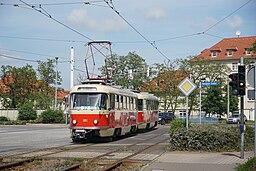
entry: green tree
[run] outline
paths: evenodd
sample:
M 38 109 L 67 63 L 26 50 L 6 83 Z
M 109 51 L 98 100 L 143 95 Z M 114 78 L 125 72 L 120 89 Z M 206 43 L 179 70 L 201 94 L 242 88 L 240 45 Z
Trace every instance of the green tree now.
M 47 85 L 55 84 L 56 80 L 56 75 L 55 66 L 54 64 L 55 60 L 53 59 L 48 59 L 47 62 L 42 61 L 38 61 L 38 66 L 37 70 L 39 74 L 39 79 L 44 81 Z M 60 85 L 62 81 L 62 79 L 60 75 L 60 73 L 58 70 L 57 75 L 57 84 Z
M 182 71 L 175 69 L 177 68 L 175 65 L 176 62 L 170 63 L 172 62 L 168 61 L 164 64 L 153 64 L 155 65 L 155 69 L 152 73 L 156 76 L 152 80 L 145 84 L 141 87 L 147 91 L 151 92 L 160 98 L 161 104 L 161 109 L 162 107 L 164 111 L 168 111 L 171 109 L 173 113 L 176 109 L 178 104 L 181 103 L 181 99 L 178 97 L 182 95 L 178 88 L 178 84 L 184 79 L 187 73 L 181 72 Z
M 198 107 L 199 97 L 199 85 L 202 80 L 204 80 L 208 82 L 218 82 L 218 83 L 222 88 L 228 82 L 227 80 L 228 78 L 227 73 L 231 72 L 227 65 L 221 63 L 215 62 L 214 64 L 211 60 L 198 59 L 194 57 L 191 56 L 186 59 L 183 59 L 179 61 L 179 66 L 180 70 L 184 72 L 187 71 L 192 82 L 193 82 L 197 85 L 197 89 L 192 92 L 189 97 L 189 113 L 190 115 L 191 111 Z
M 40 80 L 38 80 L 37 87 L 38 91 L 34 95 L 36 103 L 37 108 L 44 109 L 49 109 L 52 104 L 54 96 L 54 88 L 50 87 L 52 86 L 50 85 L 55 86 L 56 78 L 56 72 L 54 62 L 57 62 L 54 60 L 48 59 L 47 62 L 39 61 L 38 62 L 38 66 L 37 70 L 38 72 L 38 76 Z M 60 75 L 60 72 L 57 72 L 57 84 L 60 85 L 62 81 L 62 79 Z
M 129 88 L 131 89 L 138 90 L 141 85 L 146 81 L 146 67 L 147 65 L 144 59 L 134 52 L 129 52 L 127 56 L 119 56 L 115 54 L 112 59 L 111 63 L 114 65 L 114 69 L 113 73 L 112 80 L 115 84 L 121 86 L 125 88 Z M 101 67 L 100 69 L 101 71 L 102 76 L 103 75 L 107 72 L 105 72 L 105 67 Z
M 225 98 L 222 96 L 223 92 L 220 86 L 212 86 L 208 88 L 206 92 L 206 97 L 205 95 L 202 101 L 202 111 L 203 109 L 206 113 L 207 114 L 219 114 L 221 115 L 226 111 Z
M 37 79 L 36 78 L 36 73 L 34 69 L 29 65 L 19 68 L 8 65 L 6 66 L 1 66 L 1 70 L 2 76 L 1 78 L 3 83 L 6 88 L 4 91 L 4 88 L 0 89 L 0 97 L 2 98 L 3 106 L 7 108 L 17 108 L 18 105 L 23 105 L 23 104 L 28 102 L 29 100 L 30 102 L 33 97 L 33 95 L 36 91 L 36 87 L 35 87 Z

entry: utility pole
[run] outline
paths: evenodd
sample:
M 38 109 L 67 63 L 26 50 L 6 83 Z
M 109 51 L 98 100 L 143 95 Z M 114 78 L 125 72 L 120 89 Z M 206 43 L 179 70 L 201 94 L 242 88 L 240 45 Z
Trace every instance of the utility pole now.
M 73 87 L 74 83 L 74 49 L 75 48 L 71 47 L 70 56 L 70 62 L 71 60 L 70 65 L 70 70 L 71 68 L 70 77 L 70 89 Z
M 57 109 L 57 90 L 58 76 L 58 57 L 55 57 L 56 66 L 55 67 L 56 71 L 54 72 L 56 72 L 55 85 L 55 100 L 54 107 L 56 111 Z

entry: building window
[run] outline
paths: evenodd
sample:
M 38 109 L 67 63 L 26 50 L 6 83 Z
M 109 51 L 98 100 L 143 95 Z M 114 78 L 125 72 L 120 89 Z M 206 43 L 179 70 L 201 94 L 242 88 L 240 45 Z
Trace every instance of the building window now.
M 232 63 L 232 71 L 237 71 L 238 69 L 238 63 Z
M 248 90 L 247 92 L 247 96 L 248 100 L 254 100 L 255 95 L 255 91 L 253 90 Z
M 232 56 L 232 52 L 234 52 L 230 49 L 229 51 L 228 49 L 228 56 Z
M 217 52 L 218 51 L 214 50 L 212 52 L 212 57 L 216 57 L 217 56 Z
M 248 49 L 246 49 L 246 53 L 245 51 L 246 55 L 251 55 L 251 51 Z

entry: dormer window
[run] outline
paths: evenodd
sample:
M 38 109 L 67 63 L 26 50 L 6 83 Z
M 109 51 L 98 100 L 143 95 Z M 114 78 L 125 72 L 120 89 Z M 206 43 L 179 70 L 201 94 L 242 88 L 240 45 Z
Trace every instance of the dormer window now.
M 217 56 L 217 52 L 218 51 L 214 50 L 212 52 L 212 57 L 216 57 Z
M 228 56 L 232 56 L 233 50 L 231 49 L 229 49 L 227 53 Z
M 221 48 L 219 47 L 214 47 L 210 49 L 211 53 L 212 58 L 213 57 L 216 57 L 217 56 L 217 52 L 221 52 Z
M 246 49 L 245 55 L 246 54 L 247 55 L 251 55 L 251 50 L 250 49 Z

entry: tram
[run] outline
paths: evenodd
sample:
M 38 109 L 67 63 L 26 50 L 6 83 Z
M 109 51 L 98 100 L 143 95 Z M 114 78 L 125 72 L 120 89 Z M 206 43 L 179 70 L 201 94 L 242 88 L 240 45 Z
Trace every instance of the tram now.
M 102 137 L 106 137 L 111 138 L 135 132 L 139 129 L 149 129 L 157 126 L 158 116 L 158 99 L 151 94 L 134 92 L 130 90 L 115 86 L 111 86 L 99 80 L 83 82 L 83 84 L 72 87 L 69 97 L 69 105 L 70 125 L 71 137 L 74 142 L 81 140 L 92 139 Z

